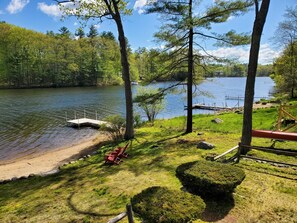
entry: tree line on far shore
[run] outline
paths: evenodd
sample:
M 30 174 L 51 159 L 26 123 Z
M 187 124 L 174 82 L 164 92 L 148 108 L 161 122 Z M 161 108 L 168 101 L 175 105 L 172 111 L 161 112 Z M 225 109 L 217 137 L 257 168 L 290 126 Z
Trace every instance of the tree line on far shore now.
M 78 28 L 74 35 L 65 27 L 61 27 L 58 34 L 50 31 L 45 34 L 29 30 L 2 22 L 0 24 L 0 87 L 5 88 L 59 87 L 80 86 L 113 85 L 119 85 L 123 82 L 122 78 L 119 45 L 114 36 L 111 32 L 98 33 L 94 25 L 91 26 L 89 32 L 85 33 L 83 29 Z M 162 52 L 156 49 L 139 48 L 133 52 L 128 46 L 129 59 L 131 74 L 131 81 L 138 81 L 140 80 L 149 81 L 158 76 L 158 73 L 163 72 L 164 64 L 163 58 L 167 56 L 168 52 Z M 241 77 L 246 76 L 247 64 L 233 63 L 226 64 L 208 64 L 206 69 L 196 68 L 201 70 L 199 75 L 207 77 Z M 186 77 L 186 70 L 181 68 L 169 77 L 159 77 L 158 81 L 175 80 L 184 81 Z M 272 72 L 272 65 L 259 65 L 258 72 L 258 76 L 269 76 Z

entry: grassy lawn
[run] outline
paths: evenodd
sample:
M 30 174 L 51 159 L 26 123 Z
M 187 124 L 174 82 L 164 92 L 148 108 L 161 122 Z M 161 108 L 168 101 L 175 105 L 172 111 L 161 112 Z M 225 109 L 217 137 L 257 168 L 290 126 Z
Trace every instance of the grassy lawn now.
M 98 154 L 87 159 L 62 167 L 60 172 L 50 176 L 29 178 L 0 185 L 0 216 L 1 222 L 105 222 L 125 210 L 125 206 L 134 195 L 151 186 L 164 186 L 174 189 L 180 189 L 182 185 L 175 176 L 175 170 L 180 164 L 205 158 L 210 153 L 219 154 L 238 144 L 240 138 L 242 115 L 232 113 L 216 115 L 198 115 L 194 117 L 194 132 L 187 135 L 182 134 L 185 127 L 185 118 L 181 117 L 168 120 L 157 120 L 154 126 L 146 125 L 136 130 L 136 137 L 128 149 L 129 157 L 119 165 L 109 166 L 103 164 L 103 155 L 108 151 L 113 149 L 116 145 L 109 145 L 98 149 Z M 202 218 L 194 222 L 297 222 L 297 169 L 285 167 L 279 167 L 247 160 L 243 160 L 237 165 L 246 172 L 246 179 L 237 188 L 232 198 L 220 202 L 213 200 L 205 201 L 207 206 Z M 277 119 L 277 108 L 255 110 L 253 123 L 255 129 L 272 129 Z M 250 151 L 252 155 L 296 164 L 296 158 L 260 152 Z M 214 149 L 208 151 L 195 148 L 200 139 L 216 145 Z M 275 147 L 297 149 L 296 142 L 277 143 Z M 271 141 L 267 139 L 253 139 L 253 144 L 265 146 L 271 145 Z M 210 121 L 215 118 L 223 119 L 224 123 L 216 124 Z M 198 131 L 204 133 L 197 136 Z M 125 145 L 124 141 L 121 145 Z

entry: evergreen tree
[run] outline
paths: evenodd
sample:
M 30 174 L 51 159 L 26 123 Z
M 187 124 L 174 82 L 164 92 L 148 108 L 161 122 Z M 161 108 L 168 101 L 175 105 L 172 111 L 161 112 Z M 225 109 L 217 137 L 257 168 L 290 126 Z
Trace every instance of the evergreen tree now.
M 98 36 L 98 32 L 95 25 L 91 25 L 90 28 L 89 33 L 86 35 L 90 38 L 93 38 L 97 36 Z
M 60 36 L 64 37 L 68 37 L 69 38 L 71 34 L 68 28 L 64 26 L 59 29 L 60 35 Z
M 116 41 L 115 40 L 115 38 L 112 32 L 107 32 L 105 31 L 101 33 L 101 37 L 112 40 Z
M 149 7 L 147 11 L 149 13 L 158 13 L 163 15 L 163 17 L 167 23 L 161 27 L 161 31 L 155 35 L 159 40 L 166 43 L 166 49 L 170 52 L 169 57 L 171 62 L 167 68 L 169 74 L 173 71 L 180 70 L 187 66 L 187 124 L 186 133 L 192 132 L 192 101 L 193 89 L 194 65 L 201 66 L 204 60 L 216 57 L 212 56 L 202 56 L 198 49 L 194 49 L 194 45 L 198 45 L 201 51 L 206 51 L 197 41 L 199 37 L 213 39 L 229 45 L 239 45 L 248 42 L 248 37 L 243 35 L 237 35 L 233 30 L 225 34 L 208 34 L 212 24 L 226 22 L 230 16 L 236 16 L 247 10 L 247 7 L 252 4 L 248 1 L 243 1 L 239 0 L 231 1 L 215 1 L 213 6 L 207 9 L 203 12 L 195 13 L 194 5 L 197 7 L 201 1 L 193 2 L 193 0 L 187 0 L 175 1 L 165 0 L 161 1 L 154 1 Z
M 76 36 L 80 39 L 84 38 L 85 37 L 85 33 L 83 29 L 81 27 L 77 29 L 75 33 L 75 37 Z

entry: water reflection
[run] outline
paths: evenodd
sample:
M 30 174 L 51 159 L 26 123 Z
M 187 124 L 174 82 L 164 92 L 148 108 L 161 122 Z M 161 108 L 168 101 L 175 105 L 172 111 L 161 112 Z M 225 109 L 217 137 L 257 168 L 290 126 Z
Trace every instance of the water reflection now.
M 99 119 L 114 114 L 125 114 L 124 88 L 121 85 L 112 87 L 104 87 L 49 89 L 36 89 L 0 90 L 0 160 L 4 160 L 23 155 L 56 148 L 69 144 L 73 144 L 94 135 L 97 130 L 86 128 L 79 130 L 66 127 L 65 118 L 66 114 L 69 119 L 76 117 L 83 117 L 85 112 L 89 118 L 96 118 L 96 112 Z M 217 78 L 213 79 L 209 79 L 199 85 L 199 91 L 203 92 L 208 91 L 215 97 L 210 98 L 198 94 L 194 99 L 194 103 L 201 103 L 222 105 L 226 103 L 225 95 L 243 96 L 245 82 L 245 78 Z M 186 114 L 184 108 L 186 104 L 186 93 L 178 95 L 172 94 L 166 96 L 166 108 L 157 118 L 167 118 Z M 273 81 L 269 78 L 258 78 L 256 82 L 256 96 L 267 96 L 273 85 Z M 154 83 L 153 87 L 165 87 L 173 83 Z M 238 101 L 228 101 L 228 106 L 234 106 Z M 134 94 L 138 86 L 133 86 Z M 178 87 L 181 91 L 184 86 Z M 201 112 L 196 109 L 195 113 Z

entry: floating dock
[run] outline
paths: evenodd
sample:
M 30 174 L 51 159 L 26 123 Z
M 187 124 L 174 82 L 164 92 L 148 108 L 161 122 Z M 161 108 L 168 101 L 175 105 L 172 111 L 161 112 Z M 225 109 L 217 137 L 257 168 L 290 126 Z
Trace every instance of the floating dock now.
M 243 100 L 246 98 L 243 96 L 232 96 L 226 95 L 225 98 L 225 100 Z M 269 99 L 269 97 L 254 97 L 254 99 Z
M 99 120 L 92 119 L 86 118 L 79 118 L 81 119 L 77 119 L 69 120 L 68 119 L 67 124 L 73 127 L 80 127 L 84 126 L 96 128 L 100 128 L 103 125 L 108 125 L 108 122 L 103 121 Z
M 194 104 L 192 108 L 195 109 L 210 110 L 218 111 L 221 110 L 230 110 L 233 108 L 228 107 L 212 106 L 205 105 L 201 104 Z

